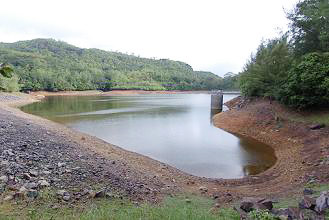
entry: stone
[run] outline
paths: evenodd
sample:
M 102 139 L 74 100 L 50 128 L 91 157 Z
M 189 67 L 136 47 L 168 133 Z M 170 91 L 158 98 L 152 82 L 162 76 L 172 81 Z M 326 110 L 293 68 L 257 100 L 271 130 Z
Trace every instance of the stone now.
M 258 201 L 258 203 L 263 205 L 267 210 L 272 210 L 273 208 L 273 202 L 270 200 L 266 199 L 262 201 Z
M 29 198 L 34 199 L 38 197 L 39 196 L 39 192 L 36 190 L 29 190 L 26 192 L 26 196 Z
M 38 184 L 34 182 L 30 182 L 25 184 L 24 183 L 24 187 L 26 187 L 28 189 L 36 189 L 38 186 Z
M 203 193 L 209 192 L 208 191 L 207 187 L 203 186 L 202 186 L 198 188 L 200 189 L 199 190 Z
M 69 201 L 71 197 L 69 195 L 65 195 L 64 197 L 63 195 L 63 200 L 65 201 Z
M 312 189 L 306 188 L 303 190 L 303 194 L 306 195 L 310 195 L 314 194 L 314 191 Z
M 51 173 L 51 171 L 43 171 L 43 174 L 48 175 L 52 174 Z
M 319 213 L 323 213 L 329 206 L 329 192 L 327 191 L 323 192 L 322 192 L 320 196 L 316 199 L 316 204 L 315 211 Z
M 31 178 L 30 174 L 26 173 L 23 173 L 23 177 L 22 175 L 23 179 L 28 180 L 32 179 Z
M 14 199 L 14 196 L 12 195 L 7 195 L 3 200 L 5 201 L 9 201 Z
M 51 185 L 45 180 L 40 180 L 38 183 L 40 187 L 48 187 Z
M 5 192 L 5 188 L 6 188 L 4 184 L 0 184 L 0 194 L 4 192 Z
M 254 202 L 249 200 L 244 200 L 246 201 L 242 201 L 240 204 L 240 209 L 241 209 L 246 212 L 250 212 L 254 210 Z
M 0 176 L 0 181 L 5 183 L 8 182 L 8 177 L 3 175 L 4 176 Z
M 102 198 L 106 197 L 106 193 L 105 190 L 101 190 L 96 192 L 94 197 L 97 198 Z
M 56 193 L 56 195 L 60 196 L 69 195 L 69 193 L 65 190 L 58 190 Z
M 185 199 L 185 202 L 189 204 L 192 202 L 190 199 Z
M 315 208 L 316 204 L 316 200 L 307 196 L 304 196 L 302 200 L 299 203 L 299 208 L 302 209 L 309 209 L 313 210 Z
M 311 130 L 315 130 L 320 129 L 325 127 L 325 124 L 316 124 L 312 125 L 309 127 Z
M 64 162 L 59 162 L 57 165 L 59 168 L 65 166 L 66 163 Z
M 36 177 L 38 176 L 38 171 L 34 170 L 30 170 L 29 172 L 31 176 Z

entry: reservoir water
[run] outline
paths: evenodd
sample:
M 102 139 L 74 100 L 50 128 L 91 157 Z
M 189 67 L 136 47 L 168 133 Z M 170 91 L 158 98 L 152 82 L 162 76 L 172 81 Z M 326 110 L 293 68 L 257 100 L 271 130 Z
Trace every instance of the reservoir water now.
M 258 174 L 272 166 L 276 160 L 274 150 L 270 147 L 255 140 L 234 135 L 212 125 L 212 115 L 218 112 L 210 112 L 210 95 L 206 94 L 158 94 L 156 95 L 116 96 L 58 96 L 48 97 L 39 102 L 28 105 L 20 108 L 25 112 L 37 115 L 65 125 L 74 129 L 97 137 L 128 150 L 136 152 L 166 163 L 190 174 L 203 177 L 220 178 L 238 178 L 248 175 Z M 232 99 L 233 95 L 224 95 L 224 101 Z

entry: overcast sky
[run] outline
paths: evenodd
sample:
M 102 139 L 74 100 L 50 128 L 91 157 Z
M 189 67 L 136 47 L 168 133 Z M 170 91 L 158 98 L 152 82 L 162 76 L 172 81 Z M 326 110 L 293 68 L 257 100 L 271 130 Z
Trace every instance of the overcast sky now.
M 145 57 L 166 58 L 187 62 L 196 70 L 208 70 L 220 75 L 230 71 L 238 73 L 250 56 L 251 52 L 255 51 L 261 40 L 277 36 L 282 31 L 286 31 L 288 22 L 285 17 L 284 9 L 289 11 L 297 1 L 297 0 L 196 0 L 98 0 L 89 1 L 59 0 L 55 1 L 43 0 L 10 0 L 0 2 L 0 42 L 12 42 L 37 38 L 52 38 L 64 41 L 77 46 L 87 48 L 96 48 L 113 51 L 125 52 Z

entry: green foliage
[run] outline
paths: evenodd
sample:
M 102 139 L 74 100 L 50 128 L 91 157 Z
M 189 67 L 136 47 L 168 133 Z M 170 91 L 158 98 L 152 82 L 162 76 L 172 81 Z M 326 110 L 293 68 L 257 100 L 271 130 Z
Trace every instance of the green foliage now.
M 8 65 L 4 64 L 0 64 L 0 76 L 6 77 L 8 78 L 12 77 L 12 75 L 13 69 Z
M 220 89 L 222 85 L 222 78 L 210 72 L 196 72 L 186 63 L 164 59 L 157 60 L 153 59 L 140 58 L 135 56 L 113 52 L 108 52 L 96 49 L 83 49 L 70 45 L 66 43 L 50 39 L 37 39 L 29 41 L 22 41 L 14 43 L 0 43 L 0 59 L 14 66 L 15 70 L 20 79 L 20 83 L 23 84 L 22 90 L 46 90 L 50 91 L 73 90 L 87 90 L 100 89 L 104 90 L 119 89 L 169 90 L 197 90 Z
M 289 74 L 289 77 L 282 90 L 280 97 L 281 101 L 289 106 L 302 109 L 314 107 L 329 106 L 329 53 L 322 54 L 316 53 L 312 53 L 304 56 L 301 62 L 294 65 Z
M 241 73 L 240 82 L 241 90 L 245 96 L 253 96 L 272 97 L 280 101 L 289 106 L 300 109 L 323 107 L 328 107 L 329 99 L 329 58 L 328 54 L 329 50 L 329 2 L 326 0 L 302 0 L 297 3 L 293 11 L 286 15 L 291 22 L 290 26 L 291 44 L 288 44 L 286 38 L 272 40 L 261 44 L 257 52 L 246 65 L 245 70 Z
M 305 0 L 299 2 L 297 4 L 292 12 L 288 13 L 288 18 L 291 22 L 290 27 L 290 31 L 292 35 L 292 42 L 294 46 L 295 50 L 295 54 L 299 56 L 312 52 L 329 52 L 329 4 L 328 0 Z
M 76 205 L 75 208 L 62 207 L 59 209 L 54 209 L 49 205 L 49 201 L 38 206 L 34 205 L 31 205 L 27 208 L 19 209 L 16 213 L 10 210 L 7 214 L 5 204 L 0 204 L 0 219 L 53 219 L 64 220 L 68 219 L 91 220 L 111 219 L 120 220 L 137 220 L 141 219 L 154 220 L 160 219 L 175 220 L 187 219 L 192 220 L 222 220 L 239 220 L 239 214 L 232 209 L 222 209 L 213 213 L 209 211 L 214 203 L 211 200 L 198 197 L 192 197 L 188 199 L 192 202 L 187 203 L 183 197 L 176 197 L 172 198 L 168 198 L 162 203 L 157 205 L 147 204 L 141 204 L 137 206 L 130 202 L 116 199 L 110 200 L 94 200 L 84 208 Z
M 15 92 L 20 90 L 19 80 L 17 76 L 15 74 L 14 76 L 10 78 L 0 77 L 0 89 L 7 92 Z
M 278 97 L 278 91 L 287 78 L 287 72 L 291 65 L 291 52 L 288 45 L 287 41 L 285 37 L 282 38 L 271 40 L 262 43 L 259 47 L 256 54 L 252 56 L 250 60 L 246 65 L 243 71 L 240 75 L 240 88 L 242 93 L 247 96 L 255 96 L 274 97 Z
M 249 215 L 252 219 L 257 220 L 272 220 L 281 219 L 279 218 L 278 218 L 273 215 L 267 211 L 265 210 L 260 210 L 256 211 L 252 211 Z
M 13 74 L 13 70 L 9 65 L 5 64 L 0 64 L 0 90 L 8 92 L 13 92 L 18 91 L 20 90 L 20 86 L 18 82 L 19 80 L 17 76 Z

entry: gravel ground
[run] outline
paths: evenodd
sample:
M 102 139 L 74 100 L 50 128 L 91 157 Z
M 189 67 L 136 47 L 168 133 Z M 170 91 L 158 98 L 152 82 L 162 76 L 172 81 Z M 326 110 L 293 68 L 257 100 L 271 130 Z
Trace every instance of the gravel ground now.
M 77 143 L 68 139 L 60 134 L 57 134 L 39 125 L 18 117 L 11 113 L 0 108 L 0 180 L 1 184 L 0 191 L 10 191 L 10 193 L 5 194 L 8 198 L 18 196 L 23 193 L 25 195 L 36 196 L 41 189 L 45 187 L 51 187 L 57 190 L 62 189 L 59 193 L 65 200 L 71 200 L 80 199 L 86 196 L 94 196 L 98 193 L 102 196 L 108 195 L 114 191 L 118 191 L 123 194 L 128 196 L 134 200 L 141 200 L 145 199 L 155 201 L 166 185 L 158 179 L 137 171 L 131 172 L 130 168 L 122 161 L 111 160 L 91 151 L 87 151 Z M 0 100 L 9 99 L 16 100 L 16 98 L 0 96 Z

